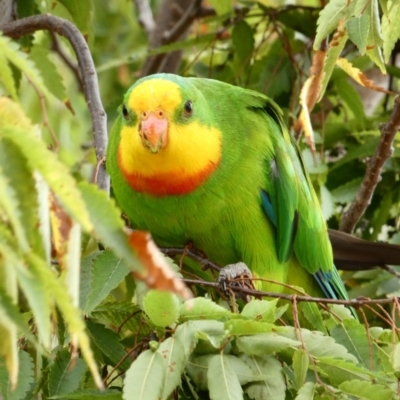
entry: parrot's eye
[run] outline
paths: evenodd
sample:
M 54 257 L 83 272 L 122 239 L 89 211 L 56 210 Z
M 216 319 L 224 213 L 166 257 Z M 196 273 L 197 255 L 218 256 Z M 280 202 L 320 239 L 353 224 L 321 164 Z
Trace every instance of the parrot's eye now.
M 193 105 L 191 101 L 189 100 L 185 103 L 184 108 L 184 112 L 186 116 L 190 116 L 192 114 L 193 110 Z
M 126 106 L 124 104 L 122 107 L 122 112 L 124 119 L 128 119 L 129 117 L 129 113 Z

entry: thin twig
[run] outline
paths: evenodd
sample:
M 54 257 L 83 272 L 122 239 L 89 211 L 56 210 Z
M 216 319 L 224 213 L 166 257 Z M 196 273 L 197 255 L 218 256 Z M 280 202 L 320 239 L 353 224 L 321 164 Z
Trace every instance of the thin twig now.
M 310 302 L 326 304 L 336 304 L 348 306 L 356 308 L 365 305 L 376 304 L 374 305 L 383 304 L 390 304 L 394 302 L 395 297 L 393 297 L 382 299 L 372 299 L 366 298 L 346 300 L 337 299 L 319 298 L 308 296 L 296 295 L 296 300 L 299 302 Z M 291 303 L 294 295 L 281 293 L 261 291 L 235 286 L 229 286 L 233 291 L 254 296 L 277 298 L 287 300 Z M 197 285 L 211 287 L 217 289 L 220 287 L 219 283 L 201 280 L 183 279 L 186 284 Z
M 84 92 L 84 86 L 82 80 L 80 71 L 77 63 L 76 63 L 67 55 L 60 42 L 60 41 L 54 32 L 50 31 L 50 35 L 52 40 L 52 44 L 51 46 L 52 50 L 56 52 L 75 76 L 76 79 L 78 83 L 79 89 L 83 94 Z
M 343 215 L 340 226 L 340 230 L 346 232 L 351 233 L 369 205 L 373 194 L 376 187 L 381 178 L 381 174 L 384 163 L 393 154 L 393 142 L 397 132 L 400 128 L 400 95 L 395 98 L 395 104 L 389 121 L 380 127 L 381 135 L 379 143 L 375 153 L 369 163 L 362 183 L 358 191 L 355 199 L 348 210 Z
M 134 0 L 138 16 L 138 20 L 140 24 L 144 29 L 146 32 L 148 36 L 150 36 L 154 29 L 156 24 L 155 23 L 152 11 L 150 6 L 148 0 Z
M 41 14 L 17 20 L 2 27 L 3 34 L 12 38 L 17 39 L 23 36 L 34 33 L 39 30 L 47 30 L 55 32 L 64 37 L 69 41 L 75 52 L 78 60 L 78 64 L 83 81 L 85 98 L 89 108 L 92 121 L 92 127 L 96 156 L 98 161 L 102 160 L 106 153 L 107 143 L 107 130 L 106 115 L 100 97 L 96 71 L 90 51 L 83 36 L 74 24 L 64 19 L 48 14 Z M 97 185 L 101 188 L 109 192 L 109 177 L 107 176 L 104 163 L 102 163 L 99 169 Z
M 51 136 L 54 143 L 53 151 L 57 152 L 59 148 L 59 141 L 49 121 L 47 111 L 44 95 L 43 94 L 32 80 L 27 77 L 26 77 L 28 81 L 32 86 L 36 92 L 39 98 L 40 103 L 42 111 L 43 119 L 43 125 L 46 126 Z

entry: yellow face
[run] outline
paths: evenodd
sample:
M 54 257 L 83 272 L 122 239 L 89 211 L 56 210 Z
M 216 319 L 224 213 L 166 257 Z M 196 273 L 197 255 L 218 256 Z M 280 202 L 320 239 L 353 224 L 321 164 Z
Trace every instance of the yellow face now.
M 176 111 L 181 108 L 184 114 L 184 104 L 190 99 L 183 99 L 179 85 L 173 82 L 162 79 L 151 79 L 143 82 L 132 90 L 125 107 L 134 112 L 138 119 L 133 126 L 123 125 L 121 132 L 121 139 L 119 147 L 119 164 L 129 184 L 136 190 L 156 195 L 162 195 L 185 194 L 193 190 L 204 181 L 218 166 L 221 156 L 221 149 L 222 133 L 216 128 L 202 124 L 199 120 L 195 118 L 196 102 L 193 103 L 194 113 L 184 124 L 175 122 Z M 167 127 L 167 138 L 165 146 L 152 153 L 144 144 L 140 131 L 141 125 L 149 114 L 165 118 Z M 161 185 L 162 189 L 156 188 Z

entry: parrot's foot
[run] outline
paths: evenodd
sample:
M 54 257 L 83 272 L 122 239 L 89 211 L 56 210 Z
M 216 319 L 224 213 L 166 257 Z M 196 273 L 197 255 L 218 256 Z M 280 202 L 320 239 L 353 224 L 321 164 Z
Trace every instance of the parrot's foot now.
M 230 264 L 221 269 L 219 275 L 218 282 L 222 290 L 227 296 L 231 297 L 234 294 L 230 287 L 237 287 L 255 290 L 252 280 L 252 274 L 249 268 L 242 262 L 234 264 Z M 235 297 L 243 298 L 247 301 L 250 301 L 250 296 L 244 293 L 237 293 Z

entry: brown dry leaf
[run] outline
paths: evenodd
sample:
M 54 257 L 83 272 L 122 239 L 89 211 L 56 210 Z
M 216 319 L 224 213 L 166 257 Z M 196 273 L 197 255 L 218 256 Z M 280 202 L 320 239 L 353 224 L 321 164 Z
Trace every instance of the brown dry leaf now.
M 374 82 L 366 77 L 366 75 L 357 68 L 353 66 L 351 62 L 344 58 L 338 58 L 336 64 L 340 67 L 354 80 L 362 86 L 370 89 L 388 94 L 396 94 L 396 93 L 381 87 L 374 84 Z
M 300 94 L 300 102 L 302 109 L 297 121 L 294 126 L 294 130 L 297 132 L 304 131 L 305 136 L 313 154 L 315 154 L 315 146 L 312 127 L 310 118 L 310 114 L 315 105 L 320 93 L 321 87 L 321 83 L 323 76 L 323 67 L 326 54 L 326 50 L 319 50 L 314 53 L 312 64 L 310 68 L 310 77 L 305 81 Z
M 152 239 L 150 233 L 136 230 L 129 233 L 129 242 L 131 246 L 135 251 L 138 258 L 144 266 L 145 270 L 143 274 L 134 273 L 135 278 L 143 280 L 149 288 L 165 291 L 169 291 L 181 296 L 185 300 L 192 298 L 192 294 L 181 279 L 176 276 L 170 267 Z
M 53 253 L 58 259 L 62 270 L 65 266 L 64 264 L 65 260 L 64 257 L 67 251 L 70 232 L 73 226 L 73 222 L 69 215 L 65 211 L 60 205 L 56 197 L 52 191 L 49 195 L 50 207 L 50 219 L 52 234 Z

